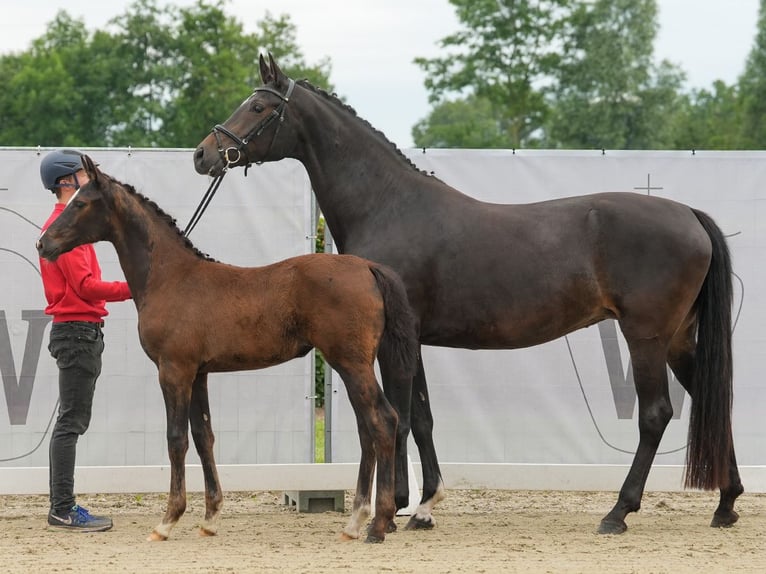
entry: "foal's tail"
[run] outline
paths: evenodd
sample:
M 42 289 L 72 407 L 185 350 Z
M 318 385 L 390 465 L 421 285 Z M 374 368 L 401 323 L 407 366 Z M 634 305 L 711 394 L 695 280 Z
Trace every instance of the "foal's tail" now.
M 692 210 L 712 241 L 712 261 L 696 302 L 698 326 L 697 343 L 694 358 L 693 380 L 691 388 L 692 400 L 686 466 L 685 487 L 704 489 L 727 488 L 729 481 L 729 469 L 732 459 L 733 445 L 731 415 L 732 403 L 732 348 L 731 343 L 732 273 L 731 260 L 725 237 L 715 222 L 703 212 Z
M 401 374 L 410 378 L 414 377 L 417 364 L 418 340 L 416 317 L 408 301 L 406 289 L 402 280 L 391 268 L 373 262 L 369 267 L 375 278 L 383 299 L 385 311 L 385 326 L 381 343 L 387 347 L 395 369 L 401 369 Z

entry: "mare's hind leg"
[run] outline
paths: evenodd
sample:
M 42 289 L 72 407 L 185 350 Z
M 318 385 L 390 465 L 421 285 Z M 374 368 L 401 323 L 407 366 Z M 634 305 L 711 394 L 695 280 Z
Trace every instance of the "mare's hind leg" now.
M 694 401 L 693 375 L 694 369 L 694 360 L 696 324 L 692 324 L 686 329 L 678 334 L 671 343 L 668 355 L 668 363 L 679 382 Z M 720 500 L 711 522 L 711 527 L 728 527 L 737 522 L 739 515 L 734 509 L 735 500 L 744 492 L 744 490 L 738 470 L 734 448 L 732 448 L 729 470 L 729 486 L 720 490 Z
M 408 377 L 406 381 L 402 379 L 398 369 L 391 367 L 390 349 L 386 346 L 384 338 L 379 349 L 378 357 L 385 396 L 396 411 L 398 416 L 398 423 L 396 436 L 395 467 L 395 502 L 397 511 L 409 505 L 409 488 L 407 454 L 407 442 L 410 430 L 412 386 L 412 379 Z M 396 523 L 392 520 L 388 528 L 388 532 L 396 531 Z
M 207 374 L 198 373 L 193 385 L 191 400 L 190 414 L 191 432 L 195 447 L 200 458 L 204 476 L 206 512 L 204 521 L 200 528 L 200 535 L 216 535 L 218 526 L 217 524 L 223 499 L 213 453 L 214 437 L 211 424 L 207 382 Z
M 432 511 L 435 505 L 445 497 L 444 488 L 433 439 L 433 421 L 421 353 L 418 354 L 418 365 L 412 388 L 411 419 L 412 434 L 418 448 L 421 461 L 423 477 L 422 499 L 415 513 L 410 519 L 405 529 L 426 529 L 433 528 L 436 523 L 432 515 Z
M 638 398 L 639 434 L 639 444 L 627 477 L 620 491 L 616 505 L 601 521 L 597 532 L 603 534 L 620 534 L 628 528 L 624 520 L 628 513 L 638 511 L 649 472 L 664 431 L 672 416 L 672 407 L 669 396 L 666 365 L 666 345 L 657 338 L 628 341 L 634 372 L 634 378 Z
M 149 541 L 159 541 L 167 539 L 170 532 L 186 509 L 185 464 L 185 458 L 188 448 L 189 407 L 192 387 L 190 383 L 194 375 L 178 369 L 171 365 L 165 365 L 161 363 L 159 369 L 160 384 L 163 394 L 166 410 L 167 428 L 166 432 L 171 470 L 170 490 L 168 500 L 167 510 L 160 524 L 156 526 L 149 537 Z

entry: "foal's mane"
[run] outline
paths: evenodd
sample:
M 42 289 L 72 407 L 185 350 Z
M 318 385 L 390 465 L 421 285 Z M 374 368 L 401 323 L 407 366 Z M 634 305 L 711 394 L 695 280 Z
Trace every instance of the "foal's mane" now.
M 328 92 L 312 84 L 306 79 L 302 79 L 295 82 L 303 87 L 321 96 L 326 100 L 350 113 L 356 119 L 373 132 L 383 138 L 398 155 L 403 160 L 413 169 L 425 175 L 430 175 L 426 171 L 419 168 L 406 156 L 402 152 L 396 145 L 387 138 L 383 132 L 373 126 L 366 120 L 357 115 L 355 109 L 338 98 L 336 94 Z
M 186 247 L 193 251 L 198 257 L 210 261 L 216 261 L 208 255 L 200 251 L 183 233 L 177 225 L 176 220 L 162 209 L 156 202 L 137 191 L 132 185 L 120 182 L 114 178 L 102 172 L 102 175 L 106 176 L 108 180 L 120 187 L 134 197 L 138 199 L 140 203 L 148 208 L 154 213 L 170 227 L 175 230 L 178 235 L 182 240 Z

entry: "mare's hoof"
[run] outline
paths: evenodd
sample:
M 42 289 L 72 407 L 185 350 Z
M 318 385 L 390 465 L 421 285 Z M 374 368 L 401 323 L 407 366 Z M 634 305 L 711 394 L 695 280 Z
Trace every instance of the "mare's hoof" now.
M 200 527 L 199 532 L 199 536 L 202 537 L 209 537 L 216 536 L 217 532 L 207 529 L 203 527 Z
M 367 543 L 382 543 L 384 542 L 384 538 L 383 536 L 379 537 L 369 533 L 365 541 Z
M 726 513 L 715 513 L 710 525 L 711 527 L 715 527 L 720 528 L 730 527 L 736 523 L 739 519 L 739 515 L 736 511 L 732 510 Z
M 166 541 L 168 537 L 163 535 L 153 530 L 147 539 L 147 541 L 151 542 L 160 541 Z
M 598 534 L 620 534 L 624 533 L 627 529 L 627 524 L 623 521 L 618 521 L 603 519 L 600 524 L 598 530 Z
M 410 530 L 433 529 L 435 526 L 435 522 L 432 517 L 429 516 L 427 519 L 419 518 L 414 514 L 410 519 L 405 527 L 405 530 Z

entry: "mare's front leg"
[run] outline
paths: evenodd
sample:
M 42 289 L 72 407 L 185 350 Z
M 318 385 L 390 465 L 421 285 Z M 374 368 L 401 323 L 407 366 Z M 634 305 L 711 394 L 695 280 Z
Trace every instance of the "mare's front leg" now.
M 666 353 L 665 346 L 655 338 L 628 342 L 634 370 L 634 380 L 638 398 L 639 434 L 639 444 L 631 467 L 619 494 L 618 501 L 614 507 L 602 520 L 598 529 L 599 534 L 620 534 L 626 530 L 627 526 L 624 520 L 628 513 L 638 511 L 650 469 L 665 429 L 671 418 L 673 411 L 669 395 L 665 361 Z
M 186 509 L 185 464 L 185 458 L 188 447 L 188 435 L 189 407 L 191 394 L 193 373 L 185 373 L 170 365 L 164 365 L 160 363 L 159 369 L 160 383 L 166 408 L 168 452 L 171 466 L 170 489 L 167 510 L 160 524 L 155 527 L 148 539 L 152 541 L 161 541 L 167 539 L 172 529 Z
M 220 514 L 223 499 L 213 453 L 214 437 L 211 423 L 206 373 L 198 373 L 193 384 L 190 412 L 191 434 L 200 459 L 204 475 L 206 512 L 204 521 L 200 528 L 200 535 L 216 535 L 218 526 L 218 518 Z
M 419 352 L 417 372 L 413 380 L 411 410 L 411 425 L 413 437 L 418 448 L 421 461 L 423 477 L 422 497 L 419 505 L 406 526 L 405 530 L 420 529 L 429 529 L 434 527 L 436 522 L 432 515 L 433 507 L 445 497 L 444 487 L 433 440 L 433 421 L 422 358 Z M 397 464 L 401 463 L 397 457 Z

